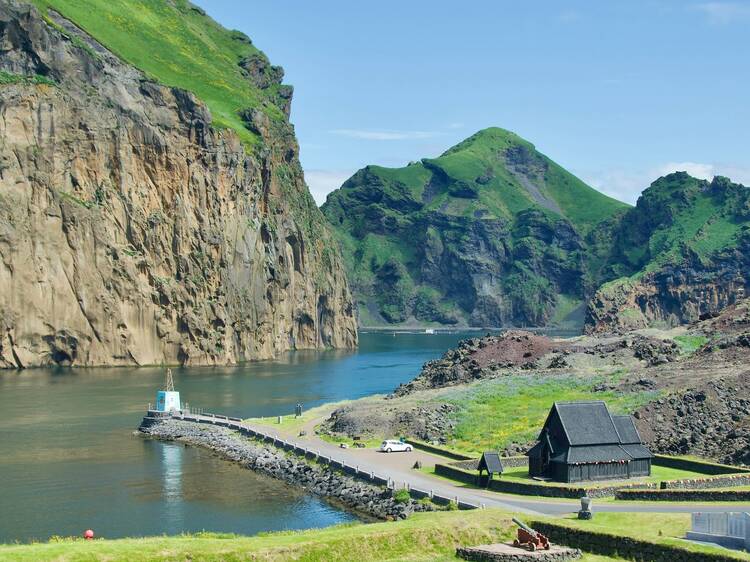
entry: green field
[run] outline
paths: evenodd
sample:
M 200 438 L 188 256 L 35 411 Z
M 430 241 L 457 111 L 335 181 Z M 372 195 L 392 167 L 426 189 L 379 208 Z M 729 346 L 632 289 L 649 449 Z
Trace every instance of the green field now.
M 652 466 L 652 473 L 650 477 L 615 481 L 605 481 L 589 483 L 584 484 L 591 487 L 610 486 L 614 483 L 621 483 L 634 484 L 639 482 L 648 483 L 657 483 L 666 480 L 670 480 L 700 478 L 706 478 L 706 474 L 697 472 L 677 469 L 660 466 Z M 502 480 L 507 480 L 551 486 L 564 486 L 566 484 L 542 482 L 534 480 L 529 476 L 527 467 L 513 467 L 505 469 L 501 477 Z M 580 483 L 574 483 L 573 486 L 580 486 Z
M 594 531 L 676 546 L 690 552 L 719 554 L 732 559 L 743 560 L 750 560 L 750 553 L 736 551 L 689 542 L 683 539 L 690 526 L 690 513 L 677 514 L 655 513 L 614 513 L 598 512 L 591 521 L 580 521 L 573 515 L 569 515 L 564 521 L 548 519 L 551 523 L 562 523 L 569 526 Z
M 512 442 L 524 444 L 535 439 L 555 401 L 589 400 L 605 400 L 613 413 L 629 413 L 641 405 L 655 398 L 656 394 L 652 392 L 642 392 L 625 394 L 616 392 L 594 392 L 593 387 L 603 379 L 597 376 L 587 379 L 571 376 L 533 377 L 514 375 L 484 382 L 465 390 L 459 390 L 445 397 L 445 401 L 455 404 L 459 409 L 455 417 L 456 427 L 447 444 L 449 449 L 468 454 L 479 454 L 488 450 L 502 450 Z
M 680 336 L 676 336 L 674 339 L 678 344 L 680 348 L 680 352 L 685 355 L 690 355 L 694 353 L 709 341 L 708 337 L 700 335 L 684 335 Z

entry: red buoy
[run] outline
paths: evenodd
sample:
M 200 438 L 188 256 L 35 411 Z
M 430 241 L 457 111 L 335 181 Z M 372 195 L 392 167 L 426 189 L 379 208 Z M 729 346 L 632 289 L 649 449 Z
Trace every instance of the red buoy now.
M 85 531 L 83 537 L 87 540 L 92 540 L 94 537 L 94 531 L 90 529 L 89 529 Z

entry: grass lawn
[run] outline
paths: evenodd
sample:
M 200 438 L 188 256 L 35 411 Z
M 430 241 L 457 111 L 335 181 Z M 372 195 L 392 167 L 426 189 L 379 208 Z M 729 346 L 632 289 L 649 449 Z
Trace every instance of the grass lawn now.
M 694 478 L 706 478 L 706 474 L 660 466 L 652 466 L 652 473 L 650 477 L 577 483 L 568 484 L 552 482 L 542 482 L 534 480 L 528 476 L 528 467 L 520 467 L 506 468 L 501 477 L 504 480 L 508 480 L 552 486 L 572 486 L 577 487 L 581 486 L 594 487 L 610 486 L 614 484 L 655 483 L 665 480 L 685 479 Z
M 615 392 L 594 392 L 593 387 L 605 378 L 593 376 L 588 379 L 570 376 L 552 376 L 531 378 L 524 376 L 509 376 L 499 379 L 491 380 L 471 388 L 459 390 L 444 397 L 445 401 L 454 403 L 459 409 L 455 415 L 456 427 L 446 447 L 463 453 L 480 455 L 483 451 L 502 450 L 511 442 L 525 443 L 535 439 L 546 418 L 553 402 L 592 399 L 605 400 L 613 414 L 628 413 L 657 396 L 654 392 L 619 393 Z
M 512 514 L 498 510 L 488 509 L 465 512 L 444 512 L 414 515 L 405 521 L 373 524 L 348 524 L 316 530 L 269 533 L 251 537 L 228 534 L 202 533 L 184 536 L 85 541 L 78 539 L 62 539 L 51 542 L 25 545 L 0 545 L 0 560 L 26 562 L 52 560 L 63 562 L 100 560 L 115 561 L 135 561 L 187 560 L 200 561 L 291 560 L 311 562 L 359 561 L 455 561 L 455 548 L 460 545 L 475 545 L 509 540 L 516 532 L 510 520 Z M 555 523 L 675 545 L 694 552 L 717 552 L 716 548 L 698 545 L 681 540 L 689 526 L 690 514 L 610 513 L 596 513 L 593 521 L 581 521 L 571 518 L 540 518 Z M 606 562 L 618 559 L 584 553 L 584 562 Z M 749 560 L 749 555 L 720 550 L 725 554 L 740 560 Z
M 341 401 L 333 403 L 327 403 L 320 406 L 303 411 L 301 417 L 296 417 L 292 414 L 282 416 L 280 425 L 278 422 L 278 416 L 273 416 L 257 418 L 249 418 L 242 421 L 252 424 L 261 425 L 279 429 L 287 433 L 292 433 L 296 434 L 307 424 L 317 419 L 322 419 L 328 417 L 332 411 L 351 401 Z
M 59 562 L 100 560 L 137 562 L 144 561 L 179 560 L 208 561 L 291 560 L 313 562 L 355 561 L 364 562 L 407 560 L 417 562 L 457 560 L 453 554 L 458 545 L 475 545 L 508 540 L 516 531 L 510 520 L 511 514 L 497 510 L 479 510 L 468 512 L 445 512 L 414 515 L 405 521 L 373 524 L 349 524 L 317 530 L 270 533 L 252 537 L 206 533 L 184 536 L 85 541 L 78 539 L 64 539 L 52 542 L 26 545 L 0 545 L 0 560 L 31 562 L 54 560 Z M 585 554 L 583 560 L 587 562 L 604 562 L 616 559 Z
M 725 556 L 742 560 L 750 560 L 750 554 L 746 553 L 692 543 L 682 539 L 690 527 L 691 514 L 687 513 L 609 513 L 602 512 L 594 514 L 594 518 L 590 521 L 579 521 L 573 513 L 562 520 L 547 518 L 548 522 L 568 525 L 592 531 L 596 531 L 678 546 L 692 552 L 720 553 Z

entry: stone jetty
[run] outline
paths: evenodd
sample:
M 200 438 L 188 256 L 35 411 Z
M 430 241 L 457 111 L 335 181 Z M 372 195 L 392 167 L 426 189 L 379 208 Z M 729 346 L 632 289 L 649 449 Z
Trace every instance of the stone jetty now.
M 300 487 L 315 495 L 335 500 L 350 509 L 383 520 L 405 519 L 414 511 L 431 511 L 435 509 L 431 503 L 415 501 L 411 498 L 397 502 L 391 489 L 361 481 L 330 466 L 305 459 L 301 456 L 289 453 L 273 446 L 241 435 L 235 430 L 219 426 L 200 424 L 168 417 L 151 418 L 138 429 L 141 433 L 161 440 L 176 441 L 209 449 L 224 458 L 238 463 L 244 467 Z

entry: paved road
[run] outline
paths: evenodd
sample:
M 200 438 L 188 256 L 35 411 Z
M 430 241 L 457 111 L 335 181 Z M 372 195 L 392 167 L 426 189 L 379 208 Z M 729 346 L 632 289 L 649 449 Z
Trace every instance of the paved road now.
M 259 433 L 277 437 L 295 445 L 321 454 L 368 472 L 393 480 L 398 488 L 405 485 L 451 498 L 456 498 L 463 502 L 530 514 L 545 515 L 561 515 L 577 512 L 581 505 L 578 501 L 560 500 L 528 499 L 523 496 L 505 494 L 473 488 L 412 469 L 415 461 L 420 460 L 425 468 L 440 462 L 446 462 L 445 458 L 421 451 L 414 451 L 406 453 L 381 453 L 373 449 L 343 449 L 334 444 L 324 441 L 314 434 L 312 428 L 320 421 L 312 420 L 305 425 L 307 436 L 294 435 L 282 428 L 245 422 L 241 424 Z M 593 500 L 594 511 L 611 512 L 658 512 L 667 513 L 700 511 L 705 512 L 750 511 L 750 503 L 732 503 L 730 507 L 715 504 L 648 502 L 630 502 L 604 503 Z

